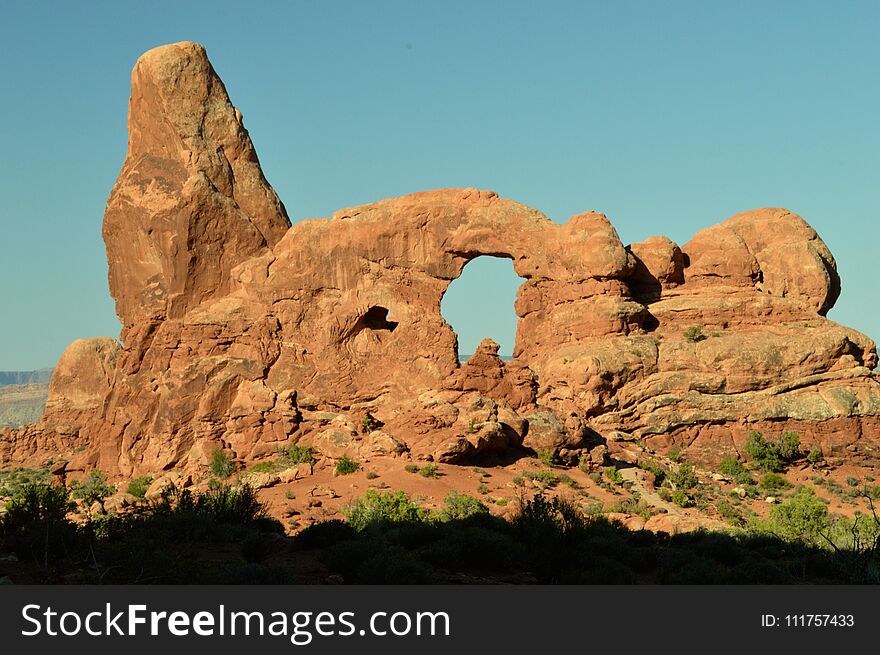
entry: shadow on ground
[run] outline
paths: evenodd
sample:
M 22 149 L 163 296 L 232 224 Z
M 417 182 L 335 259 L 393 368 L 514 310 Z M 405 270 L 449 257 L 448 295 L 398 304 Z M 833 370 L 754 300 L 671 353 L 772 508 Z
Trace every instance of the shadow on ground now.
M 11 583 L 146 584 L 400 583 L 683 584 L 859 584 L 880 582 L 880 560 L 876 548 L 857 551 L 828 550 L 767 535 L 699 531 L 675 536 L 630 530 L 599 515 L 585 515 L 564 501 L 538 496 L 522 504 L 512 521 L 491 516 L 473 499 L 463 496 L 443 514 L 427 515 L 399 497 L 378 514 L 365 506 L 346 522 L 336 520 L 316 524 L 293 536 L 285 536 L 281 524 L 267 516 L 255 493 L 246 487 L 163 499 L 132 513 L 79 523 L 68 520 L 69 501 L 64 488 L 36 485 L 0 520 L 0 577 Z

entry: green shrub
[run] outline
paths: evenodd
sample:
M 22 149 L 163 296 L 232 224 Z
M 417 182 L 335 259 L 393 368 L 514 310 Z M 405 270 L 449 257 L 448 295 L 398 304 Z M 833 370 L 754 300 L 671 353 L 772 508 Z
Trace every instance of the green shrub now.
M 576 490 L 580 488 L 579 483 L 568 475 L 566 474 L 560 474 L 558 477 L 558 482 Z
M 591 461 L 588 454 L 582 452 L 579 458 L 578 463 L 578 467 L 581 471 L 585 473 L 589 473 L 591 468 Z
M 680 447 L 674 444 L 667 453 L 667 457 L 672 461 L 676 463 L 680 462 L 682 458 L 682 453 Z
M 694 343 L 699 342 L 706 339 L 706 337 L 703 333 L 703 327 L 700 325 L 693 325 L 686 330 L 683 334 L 684 338 L 689 342 Z
M 791 488 L 793 485 L 780 475 L 773 472 L 767 472 L 762 478 L 759 485 L 764 489 L 770 491 L 777 491 Z
M 859 479 L 854 476 L 850 476 L 852 475 L 846 477 L 846 482 L 849 486 L 854 487 L 858 486 L 859 484 Z
M 815 493 L 811 487 L 801 486 L 787 500 L 771 509 L 768 517 L 765 521 L 755 523 L 760 530 L 770 532 L 787 540 L 799 540 L 812 545 L 823 546 L 827 543 L 822 535 L 827 533 L 830 526 L 830 521 L 827 506 Z
M 740 485 L 749 484 L 753 483 L 752 476 L 741 462 L 737 459 L 730 457 L 726 457 L 720 462 L 719 469 L 721 473 L 729 477 L 735 482 Z
M 282 457 L 283 463 L 287 465 L 293 465 L 305 463 L 311 465 L 316 463 L 315 453 L 313 448 L 294 444 L 285 449 L 280 449 L 279 453 Z
M 371 480 L 375 479 L 379 477 L 377 473 L 374 471 L 370 471 L 366 473 L 366 479 Z
M 350 458 L 346 455 L 344 455 L 339 459 L 338 459 L 335 465 L 335 471 L 337 475 L 347 475 L 356 472 L 360 466 L 358 462 Z
M 246 484 L 239 487 L 231 487 L 227 485 L 222 485 L 203 493 L 194 496 L 186 489 L 181 493 L 176 506 L 177 512 L 191 512 L 197 515 L 206 517 L 215 523 L 238 525 L 247 525 L 268 517 L 267 506 L 258 499 L 256 490 Z
M 40 483 L 46 485 L 52 484 L 53 477 L 49 470 L 45 468 L 38 469 L 26 468 L 14 468 L 0 471 L 0 496 L 14 496 L 18 490 L 34 483 Z
M 521 505 L 512 522 L 515 529 L 520 539 L 542 547 L 546 547 L 554 542 L 557 537 L 569 534 L 582 533 L 589 521 L 573 502 L 557 497 L 550 500 L 539 494 Z
M 779 438 L 778 446 L 781 459 L 787 463 L 796 460 L 800 455 L 800 439 L 798 433 L 793 431 L 785 431 Z
M 549 467 L 555 465 L 557 462 L 557 457 L 555 449 L 549 449 L 547 450 L 542 450 L 537 452 L 538 457 L 542 464 Z
M 467 494 L 461 493 L 454 491 L 450 491 L 444 499 L 444 506 L 438 513 L 438 517 L 440 521 L 461 520 L 466 519 L 475 515 L 481 515 L 490 513 L 488 507 L 483 503 L 474 497 Z
M 374 489 L 368 489 L 363 497 L 355 501 L 342 511 L 348 523 L 359 532 L 372 523 L 378 522 L 423 521 L 427 516 L 426 511 L 412 501 L 404 491 L 388 492 L 379 492 Z
M 515 476 L 512 480 L 512 482 L 515 486 L 520 487 L 524 486 L 524 482 L 525 482 L 524 478 L 521 476 Z
M 368 434 L 374 430 L 376 426 L 375 419 L 368 413 L 363 417 L 362 422 L 362 428 L 363 432 Z
M 633 498 L 626 498 L 607 507 L 603 511 L 609 513 L 618 513 L 631 514 L 640 516 L 646 520 L 650 519 L 656 513 L 644 500 Z
M 615 484 L 621 484 L 623 481 L 623 477 L 615 466 L 609 466 L 604 469 L 604 474 L 607 479 L 611 482 Z
M 807 461 L 814 467 L 822 460 L 822 454 L 821 449 L 817 446 L 813 446 L 810 450 L 806 457 Z
M 404 466 L 406 472 L 413 473 L 418 473 L 420 469 L 417 465 L 412 463 L 409 463 Z
M 760 432 L 751 429 L 744 447 L 746 453 L 754 464 L 762 470 L 773 472 L 778 472 L 784 470 L 785 466 L 780 449 L 778 445 L 767 441 Z
M 692 503 L 692 500 L 688 494 L 683 490 L 679 489 L 674 489 L 670 495 L 671 502 L 683 508 L 689 507 Z
M 144 475 L 132 479 L 129 483 L 127 489 L 127 493 L 131 494 L 140 499 L 145 499 L 146 494 L 153 479 L 151 475 Z
M 535 481 L 547 487 L 552 487 L 559 483 L 559 477 L 550 469 L 542 469 L 535 475 Z
M 418 471 L 419 475 L 428 478 L 438 478 L 440 474 L 438 472 L 439 468 L 437 464 L 433 463 L 427 464 Z
M 10 532 L 21 529 L 30 524 L 37 523 L 60 523 L 65 522 L 67 513 L 73 510 L 75 505 L 70 499 L 68 490 L 61 485 L 35 482 L 19 486 L 6 506 L 6 512 L 0 518 L 0 526 L 3 532 Z
M 116 491 L 115 486 L 108 484 L 104 473 L 97 469 L 91 472 L 87 478 L 80 482 L 76 482 L 71 485 L 71 491 L 73 497 L 80 500 L 88 507 L 97 502 L 103 507 L 103 503 L 105 499 Z
M 678 466 L 676 470 L 669 473 L 667 479 L 674 489 L 679 490 L 685 490 L 693 488 L 697 486 L 699 482 L 692 465 L 683 463 Z
M 738 527 L 741 527 L 745 525 L 745 520 L 739 510 L 726 500 L 722 499 L 717 504 L 717 510 L 720 516 L 728 522 Z
M 231 476 L 235 469 L 235 464 L 231 455 L 220 449 L 215 449 L 211 455 L 210 470 L 215 477 L 221 480 L 225 480 Z
M 479 494 L 485 495 L 489 493 L 490 489 L 485 483 L 482 483 L 478 484 L 476 489 Z

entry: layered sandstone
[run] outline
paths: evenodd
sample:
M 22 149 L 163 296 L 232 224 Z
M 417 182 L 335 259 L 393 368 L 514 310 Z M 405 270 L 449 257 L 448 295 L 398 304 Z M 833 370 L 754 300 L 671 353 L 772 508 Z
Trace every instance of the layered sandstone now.
M 452 462 L 518 449 L 553 450 L 569 460 L 588 450 L 597 464 L 604 460 L 603 435 L 625 433 L 661 450 L 678 441 L 708 459 L 738 448 L 750 425 L 771 431 L 793 424 L 828 451 L 877 445 L 880 404 L 876 348 L 868 337 L 824 318 L 841 290 L 834 258 L 807 222 L 782 208 L 747 211 L 699 233 L 682 247 L 661 236 L 625 247 L 605 215 L 586 211 L 558 225 L 534 209 L 477 189 L 442 189 L 385 200 L 290 225 L 283 206 L 265 179 L 241 118 L 200 46 L 184 42 L 150 51 L 137 62 L 132 78 L 128 154 L 107 206 L 104 224 L 112 292 L 123 327 L 121 348 L 114 340 L 76 342 L 61 359 L 43 422 L 0 441 L 0 458 L 9 461 L 86 446 L 71 466 L 96 466 L 126 474 L 205 465 L 213 449 L 224 448 L 251 459 L 293 442 L 310 445 L 330 456 L 398 455 Z M 470 260 L 480 256 L 509 257 L 522 281 L 515 307 L 519 320 L 513 361 L 503 362 L 489 340 L 461 366 L 455 334 L 439 313 L 442 296 Z M 832 436 L 836 424 L 850 429 L 846 437 Z

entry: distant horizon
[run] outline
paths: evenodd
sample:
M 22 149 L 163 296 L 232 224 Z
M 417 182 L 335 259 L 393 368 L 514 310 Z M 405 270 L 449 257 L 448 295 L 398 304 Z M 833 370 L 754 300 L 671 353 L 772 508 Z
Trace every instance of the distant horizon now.
M 253 140 L 265 175 L 285 204 L 293 224 L 307 217 L 331 216 L 337 209 L 430 189 L 476 186 L 535 208 L 559 224 L 587 209 L 606 213 L 625 245 L 662 233 L 683 246 L 696 232 L 741 212 L 762 207 L 784 207 L 802 216 L 826 243 L 837 261 L 843 292 L 827 318 L 880 339 L 880 307 L 871 302 L 877 283 L 874 252 L 880 239 L 880 129 L 880 89 L 867 62 L 880 60 L 880 3 L 868 0 L 843 3 L 773 1 L 734 5 L 685 0 L 669 5 L 644 0 L 621 3 L 554 1 L 539 6 L 523 1 L 430 5 L 388 0 L 366 3 L 263 2 L 248 8 L 223 0 L 206 5 L 156 0 L 148 13 L 136 5 L 98 0 L 90 4 L 16 3 L 7 6 L 0 30 L 0 72 L 14 99 L 0 105 L 7 157 L 2 164 L 5 321 L 0 321 L 0 369 L 20 372 L 54 367 L 63 350 L 76 339 L 121 334 L 107 282 L 107 263 L 101 228 L 104 205 L 125 158 L 130 74 L 137 57 L 155 46 L 189 39 L 203 44 Z M 482 257 L 468 264 L 443 301 L 443 315 L 458 334 L 461 351 L 472 350 L 488 336 L 512 353 L 516 325 L 513 300 L 520 283 L 509 261 Z

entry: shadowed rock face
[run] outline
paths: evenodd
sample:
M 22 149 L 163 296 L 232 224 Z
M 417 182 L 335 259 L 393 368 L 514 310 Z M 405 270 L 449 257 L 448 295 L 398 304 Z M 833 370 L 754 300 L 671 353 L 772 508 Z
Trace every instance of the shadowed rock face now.
M 424 192 L 338 211 L 332 218 L 302 221 L 291 227 L 283 206 L 263 176 L 252 143 L 201 45 L 182 43 L 154 49 L 139 58 L 132 76 L 128 154 L 108 203 L 104 223 L 112 292 L 123 327 L 121 351 L 114 340 L 76 341 L 61 359 L 43 422 L 0 443 L 0 459 L 13 460 L 88 445 L 74 465 L 132 473 L 204 464 L 214 448 L 230 448 L 241 458 L 255 457 L 294 440 L 330 453 L 410 453 L 417 458 L 452 462 L 517 446 L 577 453 L 613 430 L 631 432 L 662 449 L 677 440 L 709 459 L 735 449 L 750 424 L 782 429 L 790 421 L 827 450 L 876 441 L 880 401 L 874 342 L 823 317 L 840 293 L 834 258 L 816 233 L 801 218 L 783 209 L 761 209 L 738 215 L 699 233 L 683 248 L 661 236 L 625 248 L 606 216 L 588 211 L 558 225 L 530 208 L 487 191 L 455 188 Z M 510 258 L 523 281 L 517 297 L 518 328 L 513 362 L 500 361 L 495 343 L 487 340 L 470 360 L 459 367 L 456 336 L 440 314 L 440 300 L 468 261 L 482 255 Z M 856 422 L 860 429 L 842 443 L 827 436 L 832 420 Z M 361 426 L 373 421 L 382 429 L 365 433 Z

